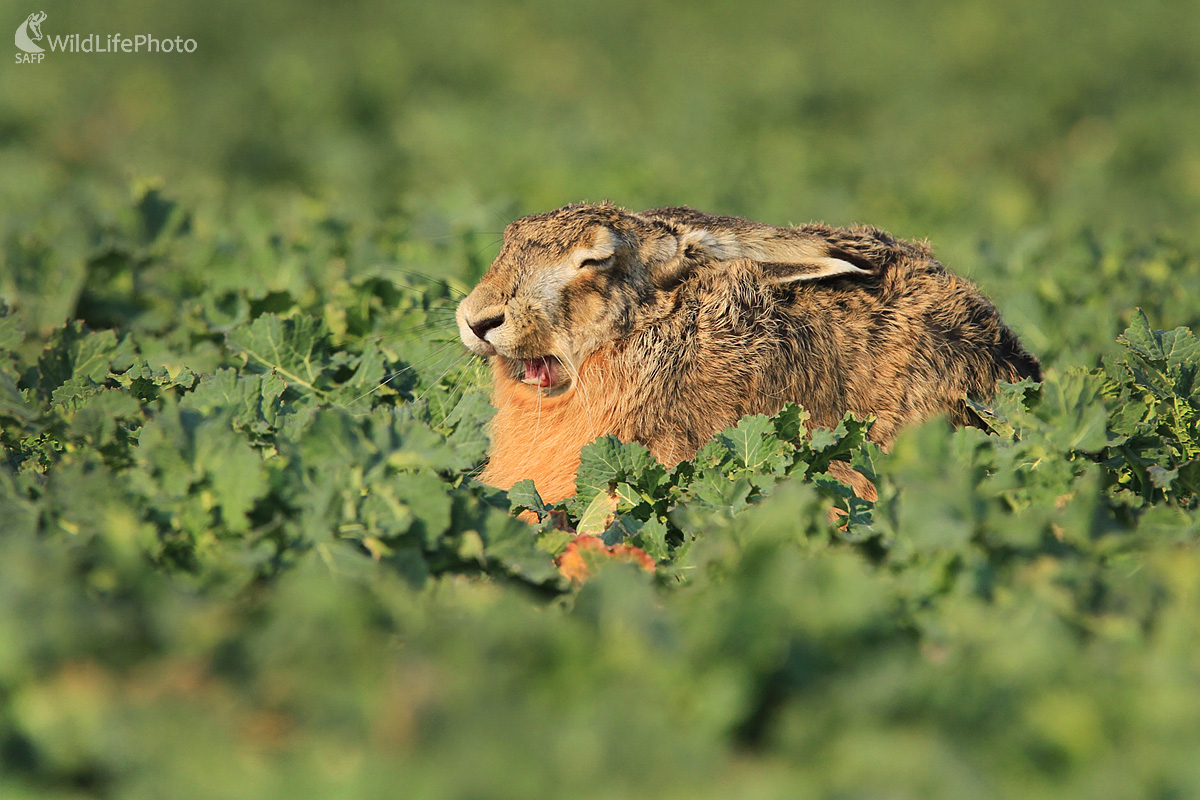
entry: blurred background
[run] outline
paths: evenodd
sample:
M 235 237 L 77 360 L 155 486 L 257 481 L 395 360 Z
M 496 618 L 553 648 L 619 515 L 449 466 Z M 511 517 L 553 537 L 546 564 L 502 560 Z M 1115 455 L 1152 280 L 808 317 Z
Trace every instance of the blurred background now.
M 995 0 L 884 2 L 607 2 L 440 0 L 313 2 L 6 2 L 0 20 L 13 29 L 33 10 L 45 10 L 44 33 L 181 35 L 199 42 L 195 54 L 48 54 L 40 65 L 6 65 L 0 85 L 0 199 L 6 213 L 21 213 L 143 177 L 158 178 L 177 195 L 235 198 L 256 192 L 299 193 L 357 214 L 398 212 L 442 218 L 452 224 L 497 231 L 510 216 L 604 197 L 634 208 L 678 203 L 775 222 L 870 222 L 909 237 L 927 237 L 963 258 L 973 240 L 1060 225 L 1156 232 L 1193 227 L 1200 209 L 1200 10 L 1195 3 Z
M 0 429 L 47 456 L 0 469 L 0 797 L 72 798 L 423 797 L 748 797 L 1197 797 L 1197 705 L 1200 593 L 1197 516 L 1164 503 L 1148 509 L 1139 528 L 1113 516 L 1098 470 L 1059 445 L 1104 410 L 1066 368 L 1097 365 L 1142 306 L 1153 328 L 1200 327 L 1200 5 L 1192 0 L 932 0 L 577 2 L 562 0 L 110 1 L 0 0 L 0 32 L 43 10 L 42 33 L 194 38 L 196 53 L 46 53 L 42 63 L 0 67 L 0 295 L 20 316 L 0 316 Z M 216 444 L 192 454 L 175 398 L 201 374 L 210 398 L 219 369 L 257 419 L 284 388 L 229 344 L 259 321 L 324 325 L 330 374 L 375 353 L 368 398 L 387 364 L 411 363 L 440 398 L 457 401 L 464 382 L 435 359 L 465 360 L 450 323 L 453 297 L 486 269 L 512 217 L 602 198 L 636 209 L 674 203 L 776 223 L 869 223 L 932 244 L 946 265 L 978 282 L 1044 365 L 1062 413 L 1045 422 L 1044 453 L 989 461 L 1002 442 L 925 425 L 886 462 L 903 537 L 890 556 L 806 532 L 825 510 L 798 484 L 733 522 L 713 510 L 688 583 L 665 590 L 634 570 L 611 569 L 571 597 L 549 602 L 518 582 L 409 574 L 351 548 L 312 507 L 343 523 L 367 505 L 362 452 L 388 459 L 414 444 L 375 446 L 369 418 L 337 413 L 274 485 L 260 475 L 260 445 L 219 414 L 190 412 Z M 462 558 L 478 567 L 483 501 L 414 484 L 449 534 L 409 550 L 463 540 Z M 284 497 L 256 515 L 250 532 L 215 525 L 218 490 Z M 137 345 L 136 401 L 112 384 L 111 363 L 127 373 Z M 39 384 L 45 413 L 27 409 L 39 369 L 57 379 Z M 196 563 L 170 563 L 166 545 L 195 553 Z M 68 386 L 64 364 L 96 372 Z M 280 550 L 277 580 L 258 571 Z M 1173 409 L 1194 430 L 1195 412 L 1180 401 Z
M 247 214 L 281 231 L 331 219 L 346 227 L 384 220 L 428 247 L 410 269 L 473 281 L 494 255 L 504 223 L 515 217 L 578 201 L 607 199 L 634 209 L 676 203 L 777 223 L 870 223 L 905 237 L 930 239 L 944 263 L 982 283 L 1032 348 L 1053 363 L 1091 363 L 1143 304 L 1159 327 L 1200 323 L 1189 299 L 1200 287 L 1193 231 L 1200 212 L 1200 9 L 1195 3 L 974 0 L 958 2 L 658 2 L 565 3 L 554 0 L 420 2 L 214 2 L 77 4 L 48 0 L 43 32 L 181 36 L 198 42 L 195 54 L 50 53 L 37 65 L 7 64 L 0 84 L 0 223 L 9 242 L 37 230 L 67 262 L 88 259 L 109 217 L 154 186 L 188 210 L 200 230 L 227 230 Z M 3 0 L 0 18 L 15 28 L 34 7 Z M 66 304 L 44 321 L 61 322 Z

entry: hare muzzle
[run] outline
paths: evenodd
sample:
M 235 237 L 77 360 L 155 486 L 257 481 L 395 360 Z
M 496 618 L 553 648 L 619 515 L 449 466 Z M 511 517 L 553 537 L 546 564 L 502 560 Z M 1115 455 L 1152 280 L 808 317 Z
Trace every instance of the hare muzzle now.
M 471 310 L 468 305 L 468 299 L 459 304 L 456 314 L 460 337 L 466 347 L 477 354 L 485 357 L 495 355 L 498 351 L 488 337 L 505 323 L 506 315 L 503 306 L 486 307 L 480 310 Z

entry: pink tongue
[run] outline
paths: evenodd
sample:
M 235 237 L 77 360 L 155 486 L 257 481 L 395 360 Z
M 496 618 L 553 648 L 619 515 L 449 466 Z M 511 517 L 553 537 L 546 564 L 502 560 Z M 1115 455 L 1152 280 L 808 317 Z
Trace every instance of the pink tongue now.
M 557 371 L 555 363 L 550 359 L 543 357 L 524 360 L 525 372 L 525 380 L 531 382 L 536 381 L 540 387 L 550 387 L 556 383 Z

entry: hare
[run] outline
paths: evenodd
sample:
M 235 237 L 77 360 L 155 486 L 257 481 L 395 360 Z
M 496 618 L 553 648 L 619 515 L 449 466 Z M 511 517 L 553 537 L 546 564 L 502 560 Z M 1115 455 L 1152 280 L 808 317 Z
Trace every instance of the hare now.
M 507 227 L 500 255 L 455 312 L 461 338 L 470 351 L 490 359 L 494 377 L 492 443 L 482 481 L 504 489 L 530 477 L 545 500 L 556 501 L 572 494 L 582 446 L 604 434 L 642 443 L 667 467 L 694 455 L 704 442 L 748 413 L 774 414 L 789 400 L 805 407 L 816 426 L 834 427 L 847 411 L 876 417 L 869 438 L 887 448 L 901 426 L 944 413 L 956 424 L 969 423 L 965 398 L 990 398 L 1000 380 L 1040 379 L 1040 367 L 973 284 L 946 271 L 924 244 L 900 241 L 875 228 L 779 227 L 677 207 L 633 213 L 608 203 L 573 205 L 516 220 Z M 847 466 L 845 480 L 870 499 L 875 489 Z

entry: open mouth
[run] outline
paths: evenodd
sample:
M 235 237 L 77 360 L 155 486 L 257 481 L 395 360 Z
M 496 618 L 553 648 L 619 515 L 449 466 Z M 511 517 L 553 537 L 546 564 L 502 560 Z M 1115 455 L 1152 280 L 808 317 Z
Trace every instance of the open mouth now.
M 566 372 L 560 360 L 553 355 L 544 356 L 522 359 L 513 361 L 514 371 L 523 383 L 534 386 L 544 390 L 553 390 L 563 387 L 569 380 Z

